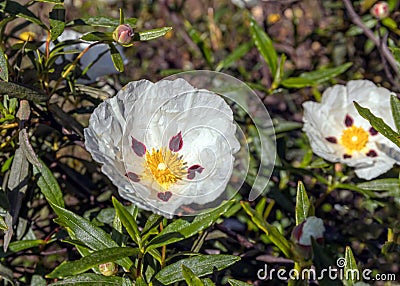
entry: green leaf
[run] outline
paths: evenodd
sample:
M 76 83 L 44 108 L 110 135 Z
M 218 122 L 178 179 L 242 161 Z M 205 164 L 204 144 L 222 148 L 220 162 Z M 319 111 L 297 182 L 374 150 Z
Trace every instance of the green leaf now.
M 303 183 L 299 180 L 297 188 L 296 203 L 295 215 L 296 219 L 296 225 L 300 224 L 307 218 L 309 214 L 310 204 L 308 196 Z
M 188 286 L 204 286 L 204 284 L 201 280 L 201 279 L 196 276 L 191 269 L 186 266 L 183 264 L 181 265 L 182 269 L 182 274 Z
M 397 132 L 400 133 L 400 101 L 398 97 L 394 94 L 392 94 L 390 99 L 392 112 L 394 121 L 396 126 Z
M 233 279 L 228 279 L 228 283 L 232 286 L 245 286 L 252 285 L 245 282 Z
M 400 190 L 400 183 L 399 179 L 395 178 L 388 178 L 384 179 L 378 179 L 357 184 L 357 187 L 365 190 L 380 191 L 393 191 L 395 192 Z
M 104 27 L 115 28 L 119 26 L 119 19 L 116 19 L 108 17 L 100 16 L 96 16 L 98 17 L 87 17 L 79 19 L 77 19 L 69 23 L 68 22 L 68 26 L 80 26 L 78 25 L 97 27 Z M 124 20 L 125 24 L 128 24 L 133 28 L 138 20 L 135 18 L 129 18 Z
M 343 283 L 347 286 L 351 286 L 355 284 L 359 279 L 356 279 L 359 274 L 360 274 L 354 256 L 350 247 L 346 246 L 345 254 L 345 258 L 344 273 L 345 273 Z
M 112 60 L 117 71 L 122 72 L 124 71 L 124 66 L 123 59 L 120 53 L 116 47 L 115 47 L 113 43 L 110 43 L 109 46 Z
M 392 30 L 397 31 L 398 27 L 396 21 L 395 21 L 391 18 L 389 17 L 385 17 L 387 18 L 382 19 L 382 24 Z
M 389 126 L 380 118 L 373 115 L 371 111 L 367 108 L 360 106 L 357 102 L 353 102 L 360 115 L 364 118 L 368 120 L 374 129 L 375 129 L 384 136 L 386 137 L 394 143 L 399 147 L 400 147 L 400 137 L 398 133 L 396 132 Z
M 241 202 L 242 207 L 251 218 L 254 223 L 262 230 L 266 233 L 271 242 L 277 246 L 285 255 L 287 258 L 291 258 L 292 254 L 290 244 L 288 240 L 282 235 L 276 227 L 266 222 L 255 210 L 251 208 L 248 202 Z
M 91 273 L 86 273 L 88 274 L 83 274 L 65 279 L 66 280 L 56 282 L 48 285 L 51 286 L 88 286 L 98 285 L 107 286 L 132 286 L 132 282 L 127 278 L 120 277 L 114 276 L 106 277 L 108 276 L 99 275 Z
M 195 276 L 200 277 L 213 273 L 214 269 L 221 270 L 228 267 L 236 262 L 240 260 L 240 257 L 231 255 L 201 255 L 199 256 L 183 259 L 179 261 L 165 267 L 157 273 L 155 277 L 157 280 L 165 285 L 184 280 L 182 272 L 182 265 L 184 265 L 192 270 Z
M 346 71 L 346 70 L 352 66 L 352 62 L 349 62 L 333 68 L 319 69 L 315 71 L 302 73 L 300 76 L 302 78 L 308 79 L 317 83 L 321 83 L 333 78 L 341 74 Z
M 51 204 L 54 211 L 58 216 L 56 222 L 62 226 L 67 228 L 74 233 L 75 237 L 89 247 L 94 250 L 100 250 L 119 246 L 106 232 L 89 221 L 77 215 L 72 212 L 53 204 Z M 133 265 L 132 261 L 128 258 L 124 258 L 115 262 L 127 269 L 130 269 Z
M 0 48 L 0 79 L 7 82 L 8 80 L 8 63 L 7 58 L 3 50 L 3 49 Z
M 140 233 L 135 219 L 122 204 L 119 203 L 117 199 L 113 196 L 112 200 L 116 213 L 119 218 L 134 242 L 140 247 L 141 247 L 141 242 Z
M 97 267 L 101 264 L 109 262 L 113 262 L 119 259 L 130 256 L 136 255 L 139 253 L 139 249 L 126 247 L 114 247 L 96 251 L 76 261 L 64 262 L 57 267 L 50 273 L 45 277 L 50 278 L 63 278 L 69 276 L 73 276 L 84 272 L 92 268 Z
M 52 41 L 56 40 L 63 32 L 65 27 L 65 10 L 63 5 L 62 4 L 58 4 L 53 7 L 53 8 L 49 15 L 51 38 Z
M 316 84 L 316 82 L 312 80 L 306 78 L 300 77 L 290 77 L 281 81 L 281 85 L 287 88 L 300 88 L 312 86 Z
M 6 82 L 0 81 L 0 95 L 8 94 L 11 97 L 13 97 L 21 99 L 26 99 L 30 101 L 36 102 L 38 103 L 46 101 L 50 98 L 41 91 L 26 87 L 19 84 L 14 83 L 10 82 Z
M 9 245 L 9 250 L 13 252 L 17 252 L 28 249 L 36 247 L 42 245 L 46 244 L 46 241 L 40 239 L 38 240 L 23 240 L 11 242 Z
M 35 0 L 35 2 L 42 2 L 56 4 L 61 4 L 65 1 L 63 0 Z
M 90 32 L 83 35 L 82 35 L 80 39 L 84 41 L 95 42 L 101 41 L 108 42 L 113 42 L 112 33 L 100 32 Z
M 323 273 L 333 265 L 336 265 L 332 258 L 332 254 L 330 253 L 323 247 L 316 242 L 314 238 L 312 238 L 313 262 L 314 265 L 317 273 Z M 332 280 L 328 275 L 324 275 L 321 277 L 323 278 L 318 281 L 320 286 L 340 286 L 344 285 L 340 282 L 337 275 L 335 280 Z
M 159 28 L 150 30 L 142 31 L 134 34 L 133 40 L 136 41 L 146 41 L 155 39 L 163 36 L 173 28 L 171 27 L 162 27 L 164 28 Z
M 6 281 L 10 283 L 11 285 L 15 285 L 14 282 L 13 275 L 13 271 L 10 269 L 6 267 L 1 264 L 0 265 L 0 277 L 4 279 Z M 5 285 L 7 285 L 6 283 Z
M 227 68 L 229 67 L 249 52 L 249 50 L 253 47 L 253 43 L 251 42 L 246 42 L 238 47 L 231 53 L 224 58 L 221 62 L 219 62 L 216 68 L 217 72 Z
M 4 219 L 3 216 L 0 216 L 0 230 L 7 230 L 8 228 L 7 224 L 6 224 Z
M 194 220 L 190 223 L 183 219 L 179 219 L 170 224 L 160 232 L 157 236 L 152 239 L 146 247 L 146 251 L 182 240 L 192 236 L 209 227 L 223 214 L 234 204 L 233 200 L 223 203 L 220 207 L 219 207 L 209 212 L 204 213 L 196 216 Z
M 142 237 L 148 233 L 152 233 L 152 230 L 158 227 L 162 221 L 163 219 L 163 217 L 157 214 L 152 214 L 147 220 L 145 225 L 141 233 Z
M 35 175 L 40 174 L 37 184 L 48 202 L 63 208 L 64 206 L 63 194 L 56 179 L 50 170 L 44 163 L 43 161 L 40 161 L 41 166 L 40 167 L 33 165 L 33 171 Z
M 40 19 L 33 14 L 29 9 L 22 5 L 17 2 L 8 0 L 4 9 L 0 9 L 0 11 L 8 13 L 13 16 L 14 16 L 25 19 L 40 26 L 41 27 L 46 30 L 48 30 L 48 28 L 42 23 Z
M 252 36 L 254 42 L 261 55 L 262 55 L 269 67 L 273 78 L 275 78 L 278 63 L 278 59 L 276 51 L 274 47 L 271 39 L 265 32 L 257 23 L 255 19 L 251 17 L 250 20 L 250 32 Z
M 205 286 L 215 286 L 215 285 L 212 281 L 212 280 L 208 278 L 205 278 L 201 279 L 201 280 Z

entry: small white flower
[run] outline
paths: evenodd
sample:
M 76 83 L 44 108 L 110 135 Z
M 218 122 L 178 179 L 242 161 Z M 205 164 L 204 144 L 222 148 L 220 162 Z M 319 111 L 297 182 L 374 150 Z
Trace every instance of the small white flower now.
M 311 241 L 311 237 L 313 237 L 317 242 L 323 239 L 323 234 L 325 231 L 325 227 L 324 227 L 322 219 L 318 218 L 314 216 L 312 216 L 307 218 L 303 222 L 295 227 L 292 232 L 292 237 L 297 244 L 303 246 L 310 246 L 312 245 Z
M 308 101 L 303 104 L 304 110 L 304 125 L 303 129 L 309 138 L 313 152 L 319 156 L 331 162 L 341 162 L 355 168 L 356 175 L 361 178 L 369 180 L 378 176 L 388 171 L 394 164 L 399 162 L 382 151 L 379 146 L 384 145 L 398 150 L 399 148 L 389 140 L 372 128 L 367 120 L 361 117 L 357 111 L 353 103 L 354 101 L 365 107 L 369 108 L 376 116 L 380 117 L 390 126 L 395 129 L 390 103 L 390 96 L 391 92 L 385 88 L 378 87 L 370 81 L 366 80 L 356 80 L 348 82 L 346 86 L 340 85 L 336 85 L 328 89 L 323 93 L 322 102 L 320 103 Z
M 233 114 L 226 102 L 219 96 L 209 91 L 196 89 L 182 79 L 171 81 L 164 80 L 156 83 L 144 80 L 129 83 L 114 97 L 105 101 L 96 108 L 89 121 L 89 126 L 85 131 L 85 145 L 95 160 L 103 164 L 102 170 L 118 188 L 121 196 L 143 208 L 170 217 L 181 212 L 184 207 L 194 203 L 201 205 L 215 201 L 224 191 L 232 173 L 235 153 L 241 148 L 235 136 L 236 126 L 233 121 Z

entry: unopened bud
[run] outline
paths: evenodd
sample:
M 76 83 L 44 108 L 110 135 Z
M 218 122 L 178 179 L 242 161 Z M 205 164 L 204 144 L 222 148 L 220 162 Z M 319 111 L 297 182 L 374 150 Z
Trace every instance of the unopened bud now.
M 389 7 L 388 3 L 384 1 L 380 1 L 373 5 L 373 6 L 370 11 L 373 16 L 378 19 L 382 19 L 388 16 L 389 14 Z
M 102 275 L 107 276 L 114 276 L 118 271 L 118 266 L 113 262 L 108 262 L 99 265 L 99 269 Z
M 134 33 L 132 27 L 126 24 L 122 24 L 117 27 L 113 33 L 113 37 L 114 41 L 123 46 L 126 46 L 131 44 L 133 40 Z

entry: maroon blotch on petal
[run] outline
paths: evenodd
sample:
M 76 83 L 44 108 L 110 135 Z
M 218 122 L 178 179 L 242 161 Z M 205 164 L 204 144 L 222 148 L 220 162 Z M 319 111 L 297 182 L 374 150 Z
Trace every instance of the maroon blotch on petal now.
M 353 125 L 354 121 L 352 117 L 348 115 L 346 115 L 344 123 L 345 123 L 346 127 L 351 127 Z
M 332 136 L 328 136 L 330 137 L 327 137 L 324 139 L 331 143 L 336 144 L 337 142 L 337 138 Z
M 130 172 L 129 171 L 126 175 L 129 179 L 135 182 L 139 182 L 140 181 L 139 177 L 136 173 Z
M 374 136 L 378 134 L 378 131 L 372 127 L 369 129 L 369 131 L 370 135 Z
M 182 147 L 183 145 L 183 141 L 182 136 L 180 131 L 179 133 L 171 138 L 169 142 L 169 149 L 174 152 L 178 152 Z
M 172 197 L 172 193 L 169 191 L 165 191 L 167 192 L 159 192 L 157 195 L 157 197 L 161 200 L 166 202 Z
M 146 146 L 141 142 L 137 140 L 133 137 L 132 138 L 132 148 L 136 155 L 140 157 L 142 157 L 146 152 Z
M 188 168 L 188 172 L 187 179 L 191 180 L 195 178 L 196 172 L 201 174 L 204 169 L 205 168 L 197 164 L 195 165 L 194 165 Z
M 343 157 L 344 159 L 348 159 L 353 157 L 349 154 L 344 154 Z
M 366 152 L 366 156 L 371 157 L 377 157 L 378 155 L 376 151 L 371 149 L 367 154 Z

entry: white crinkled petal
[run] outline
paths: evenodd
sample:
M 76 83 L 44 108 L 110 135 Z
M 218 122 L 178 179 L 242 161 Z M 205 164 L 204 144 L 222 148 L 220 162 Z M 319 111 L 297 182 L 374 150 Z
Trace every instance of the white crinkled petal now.
M 359 178 L 371 179 L 384 173 L 390 169 L 398 160 L 392 159 L 388 153 L 398 153 L 396 152 L 381 152 L 377 146 L 388 146 L 388 150 L 399 150 L 396 146 L 386 138 L 380 134 L 373 136 L 369 135 L 369 141 L 364 149 L 360 152 L 354 152 L 351 158 L 344 159 L 345 148 L 339 144 L 333 144 L 324 139 L 332 136 L 339 140 L 343 131 L 346 127 L 344 124 L 344 120 L 347 114 L 354 120 L 354 126 L 360 127 L 367 131 L 371 128 L 369 122 L 360 116 L 353 103 L 355 101 L 361 105 L 370 109 L 376 116 L 380 117 L 390 126 L 394 128 L 394 122 L 390 106 L 390 91 L 382 87 L 378 87 L 370 81 L 364 80 L 355 80 L 347 83 L 347 86 L 337 85 L 327 89 L 323 94 L 322 103 L 310 102 L 303 103 L 304 110 L 304 114 L 303 118 L 304 124 L 303 128 L 310 140 L 310 144 L 315 154 L 327 160 L 334 162 L 341 162 L 356 168 L 356 173 Z M 369 150 L 373 150 L 379 155 L 376 157 L 369 157 L 365 155 Z
M 322 219 L 312 216 L 307 218 L 304 224 L 302 229 L 302 233 L 299 240 L 299 244 L 307 246 L 311 245 L 311 236 L 315 239 L 323 238 L 323 234 L 325 230 L 325 228 Z
M 130 83 L 126 86 L 113 98 L 99 105 L 91 117 L 89 126 L 85 131 L 86 146 L 96 161 L 104 164 L 102 170 L 118 188 L 121 196 L 137 204 L 141 207 L 169 217 L 171 217 L 183 205 L 212 203 L 224 191 L 232 173 L 234 159 L 233 155 L 241 148 L 235 136 L 236 127 L 233 121 L 232 111 L 222 98 L 211 92 L 196 89 L 182 79 L 173 81 L 162 81 L 155 84 L 145 80 Z M 129 172 L 135 173 L 139 178 L 145 167 L 145 158 L 138 156 L 132 148 L 132 138 L 144 144 L 149 152 L 154 149 L 168 148 L 169 142 L 180 131 L 182 135 L 183 147 L 178 152 L 189 167 L 193 165 L 200 165 L 205 169 L 200 173 L 196 173 L 195 179 L 189 180 L 185 178 L 168 188 L 173 197 L 166 201 L 161 200 L 157 195 L 163 191 L 157 182 L 142 181 L 136 182 L 128 179 L 125 175 Z

